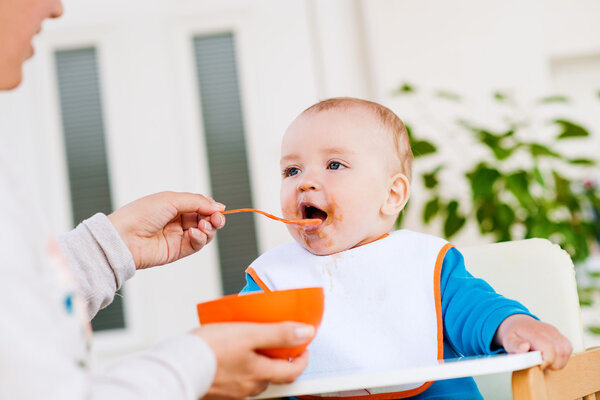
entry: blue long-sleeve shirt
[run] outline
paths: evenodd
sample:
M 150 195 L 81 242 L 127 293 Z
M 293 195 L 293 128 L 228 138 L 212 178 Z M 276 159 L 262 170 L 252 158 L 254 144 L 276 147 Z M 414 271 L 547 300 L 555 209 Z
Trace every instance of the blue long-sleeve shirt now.
M 498 353 L 504 350 L 494 345 L 493 340 L 496 331 L 502 321 L 509 316 L 515 314 L 525 314 L 533 316 L 524 306 L 517 302 L 506 298 L 495 292 L 491 286 L 483 280 L 474 277 L 466 270 L 462 254 L 455 248 L 451 248 L 445 255 L 442 266 L 440 284 L 442 308 L 442 315 L 444 327 L 444 359 L 449 359 L 467 356 Z M 436 381 L 424 392 L 411 398 L 416 399 L 482 399 L 473 379 L 469 378 L 453 379 Z M 247 285 L 240 292 L 245 293 L 262 290 L 250 275 L 246 274 Z

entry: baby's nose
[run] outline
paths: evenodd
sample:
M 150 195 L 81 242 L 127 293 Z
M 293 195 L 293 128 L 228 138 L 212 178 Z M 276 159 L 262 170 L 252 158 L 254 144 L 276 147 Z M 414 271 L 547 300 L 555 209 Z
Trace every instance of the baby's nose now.
M 304 179 L 299 183 L 298 188 L 299 191 L 302 192 L 314 190 L 318 190 L 319 186 L 315 179 L 309 177 Z

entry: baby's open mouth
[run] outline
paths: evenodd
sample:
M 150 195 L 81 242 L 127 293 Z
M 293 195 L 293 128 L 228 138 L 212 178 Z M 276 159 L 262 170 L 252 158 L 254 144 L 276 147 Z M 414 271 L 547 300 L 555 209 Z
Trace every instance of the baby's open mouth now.
M 302 219 L 320 219 L 322 224 L 306 226 L 307 230 L 314 230 L 318 229 L 327 218 L 328 217 L 328 213 L 314 206 L 306 204 L 301 206 Z

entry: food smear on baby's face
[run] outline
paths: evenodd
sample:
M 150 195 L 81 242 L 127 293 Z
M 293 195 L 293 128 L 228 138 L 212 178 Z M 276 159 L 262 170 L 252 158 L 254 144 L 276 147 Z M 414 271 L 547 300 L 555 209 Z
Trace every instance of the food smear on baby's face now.
M 334 219 L 334 213 L 327 207 L 320 208 L 309 202 L 302 202 L 298 208 L 302 218 L 313 219 L 320 219 L 322 223 L 308 226 L 301 226 L 297 227 L 296 231 L 301 239 L 304 247 L 310 246 L 311 242 L 318 238 L 322 239 L 328 237 L 324 230 L 325 227 L 331 224 Z
M 290 125 L 283 138 L 280 165 L 282 173 L 281 194 L 281 206 L 284 218 L 291 219 L 317 218 L 323 220 L 319 224 L 308 226 L 288 226 L 288 230 L 297 242 L 313 254 L 324 255 L 332 254 L 361 245 L 381 236 L 381 207 L 388 194 L 389 173 L 387 152 L 392 152 L 394 147 L 385 133 L 380 132 L 381 124 L 373 114 L 360 108 L 349 110 L 345 108 L 303 114 Z
M 316 232 L 321 232 L 321 228 L 325 225 L 330 218 L 331 212 L 327 212 L 327 208 L 322 209 L 316 206 L 309 202 L 302 202 L 300 205 L 300 212 L 304 219 L 320 219 L 322 223 L 302 227 L 306 233 L 310 234 Z

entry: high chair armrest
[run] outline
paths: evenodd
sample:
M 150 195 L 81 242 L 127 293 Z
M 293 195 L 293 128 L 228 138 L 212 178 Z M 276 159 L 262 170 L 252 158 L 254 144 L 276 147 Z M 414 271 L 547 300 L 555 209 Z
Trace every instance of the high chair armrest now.
M 554 400 L 577 399 L 582 397 L 586 400 L 600 400 L 600 347 L 595 347 L 580 353 L 573 354 L 564 369 L 556 371 L 547 369 L 543 371 L 537 366 L 513 372 L 512 380 L 513 400 Z

